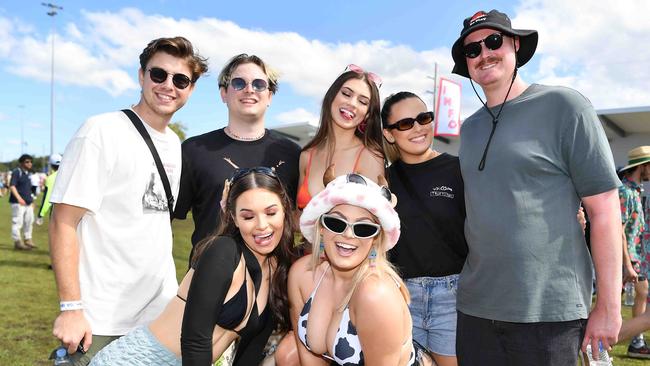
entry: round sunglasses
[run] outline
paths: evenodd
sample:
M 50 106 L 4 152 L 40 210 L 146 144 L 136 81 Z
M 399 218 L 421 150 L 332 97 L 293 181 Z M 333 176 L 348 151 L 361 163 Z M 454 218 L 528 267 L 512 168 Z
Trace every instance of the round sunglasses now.
M 352 228 L 353 236 L 360 239 L 366 239 L 374 237 L 379 234 L 381 227 L 379 224 L 368 222 L 361 222 L 351 223 L 335 215 L 325 214 L 321 216 L 321 223 L 323 227 L 336 234 L 343 234 L 349 226 Z
M 419 113 L 415 118 L 405 118 L 385 127 L 385 128 L 389 130 L 396 129 L 400 131 L 405 131 L 409 130 L 415 126 L 413 125 L 417 122 L 420 125 L 424 126 L 432 122 L 434 118 L 434 113 L 430 111 L 426 112 Z
M 491 50 L 497 50 L 502 46 L 503 42 L 503 35 L 497 32 L 489 35 L 483 39 L 478 41 L 469 43 L 463 46 L 463 52 L 466 58 L 475 58 L 480 55 L 482 50 L 481 43 L 485 44 L 485 47 Z
M 172 75 L 172 81 L 175 87 L 179 89 L 184 89 L 188 87 L 193 81 L 187 76 L 181 73 L 172 74 L 161 68 L 153 67 L 148 69 L 150 78 L 153 82 L 158 84 L 162 83 L 166 81 L 169 75 Z
M 251 84 L 253 91 L 258 92 L 262 92 L 268 89 L 268 85 L 267 81 L 262 79 L 255 79 L 249 83 Z M 249 84 L 245 79 L 237 77 L 230 80 L 230 84 L 234 90 L 239 91 L 245 89 Z

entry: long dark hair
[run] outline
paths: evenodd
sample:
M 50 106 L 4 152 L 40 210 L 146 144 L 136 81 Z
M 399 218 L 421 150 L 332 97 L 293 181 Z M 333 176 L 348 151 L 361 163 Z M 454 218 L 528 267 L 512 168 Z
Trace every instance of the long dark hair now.
M 241 240 L 241 234 L 234 221 L 235 203 L 238 197 L 245 192 L 252 189 L 261 188 L 276 194 L 280 199 L 284 213 L 284 223 L 282 235 L 279 244 L 269 255 L 269 259 L 273 258 L 276 262 L 276 269 L 272 279 L 268 303 L 276 319 L 279 330 L 284 331 L 291 329 L 289 310 L 288 291 L 287 279 L 290 266 L 300 255 L 298 250 L 294 245 L 294 235 L 295 223 L 291 201 L 284 187 L 278 178 L 259 172 L 252 171 L 233 182 L 229 190 L 226 202 L 226 210 L 220 216 L 220 222 L 216 233 L 207 238 L 197 245 L 192 261 L 193 268 L 202 252 L 220 236 L 229 236 Z
M 331 125 L 333 121 L 333 117 L 331 111 L 331 107 L 334 100 L 344 83 L 351 79 L 359 79 L 365 81 L 370 90 L 370 102 L 368 108 L 368 116 L 366 120 L 366 127 L 363 133 L 358 129 L 355 130 L 355 134 L 371 152 L 383 158 L 382 147 L 382 136 L 380 114 L 380 100 L 378 88 L 368 77 L 366 73 L 358 73 L 354 71 L 347 71 L 340 75 L 327 90 L 322 103 L 320 121 L 318 130 L 312 140 L 304 146 L 302 150 L 305 151 L 313 147 L 318 147 L 335 142 Z

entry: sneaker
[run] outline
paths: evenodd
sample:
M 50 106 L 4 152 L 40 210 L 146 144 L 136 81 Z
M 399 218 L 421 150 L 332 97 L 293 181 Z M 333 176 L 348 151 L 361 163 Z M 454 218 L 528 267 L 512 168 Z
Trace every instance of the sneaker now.
M 14 242 L 14 246 L 15 250 L 31 250 L 32 248 L 24 244 L 23 244 L 21 240 L 17 240 Z
M 25 243 L 24 241 L 25 246 L 29 247 L 31 249 L 38 247 L 33 243 L 31 239 L 25 239 Z
M 631 358 L 635 358 L 650 359 L 650 349 L 646 346 L 648 345 L 644 344 L 639 347 L 635 347 L 634 345 L 630 344 L 628 348 L 627 355 L 627 356 Z

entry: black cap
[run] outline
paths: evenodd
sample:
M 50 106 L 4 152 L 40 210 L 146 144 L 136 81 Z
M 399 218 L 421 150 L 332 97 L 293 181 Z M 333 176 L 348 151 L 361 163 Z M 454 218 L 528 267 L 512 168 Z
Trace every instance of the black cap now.
M 463 41 L 467 35 L 477 30 L 486 28 L 498 30 L 511 37 L 518 36 L 520 45 L 517 55 L 517 67 L 523 66 L 531 59 L 536 49 L 538 41 L 538 35 L 537 30 L 513 29 L 509 17 L 505 14 L 493 9 L 489 12 L 479 11 L 464 20 L 462 30 L 459 37 L 453 45 L 452 50 L 452 56 L 455 62 L 452 72 L 465 77 L 470 77 L 468 70 L 465 56 L 463 52 Z

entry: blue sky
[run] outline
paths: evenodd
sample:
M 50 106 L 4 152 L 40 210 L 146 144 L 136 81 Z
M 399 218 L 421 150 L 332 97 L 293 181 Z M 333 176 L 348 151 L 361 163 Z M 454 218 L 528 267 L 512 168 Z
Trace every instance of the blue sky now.
M 648 64 L 650 57 L 638 52 L 639 40 L 646 41 L 650 28 L 644 14 L 650 13 L 650 2 L 642 0 L 590 2 L 586 0 L 459 1 L 330 1 L 326 2 L 270 1 L 231 2 L 166 0 L 150 1 L 81 1 L 59 0 L 55 3 L 65 8 L 56 16 L 55 89 L 55 152 L 63 152 L 66 143 L 85 119 L 94 114 L 123 108 L 138 102 L 137 56 L 149 40 L 162 36 L 184 35 L 191 40 L 203 55 L 209 57 L 210 74 L 200 80 L 189 102 L 173 119 L 186 125 L 190 136 L 223 127 L 226 122 L 226 110 L 219 97 L 216 79 L 220 69 L 229 57 L 242 52 L 258 54 L 281 72 L 280 88 L 267 115 L 267 126 L 303 121 L 316 122 L 322 97 L 334 78 L 351 62 L 383 76 L 382 98 L 395 91 L 412 90 L 430 102 L 434 64 L 438 62 L 440 75 L 463 83 L 462 115 L 466 116 L 480 106 L 467 81 L 450 74 L 453 65 L 449 51 L 460 30 L 463 19 L 478 10 L 497 8 L 510 14 L 515 28 L 531 28 L 540 31 L 540 43 L 534 59 L 521 70 L 525 81 L 571 86 L 589 97 L 597 108 L 635 107 L 650 104 Z M 0 78 L 3 88 L 0 106 L 0 161 L 14 160 L 21 152 L 21 124 L 24 129 L 23 151 L 38 155 L 50 154 L 50 38 L 51 21 L 40 1 L 0 1 Z

